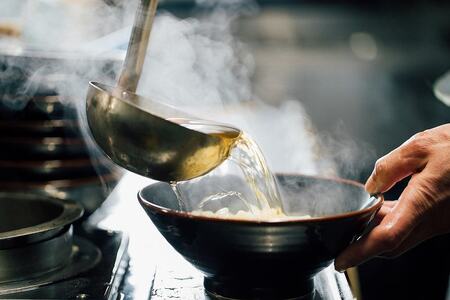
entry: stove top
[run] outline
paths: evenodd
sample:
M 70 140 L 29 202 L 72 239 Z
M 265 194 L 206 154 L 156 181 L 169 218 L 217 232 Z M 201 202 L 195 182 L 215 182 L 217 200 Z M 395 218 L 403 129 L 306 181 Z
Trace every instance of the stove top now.
M 62 269 L 43 277 L 39 277 L 31 281 L 12 284 L 9 285 L 10 291 L 14 288 L 19 292 L 3 294 L 0 286 L 0 299 L 118 299 L 118 289 L 128 264 L 127 248 L 128 242 L 127 236 L 120 232 L 104 230 L 95 228 L 85 229 L 79 225 L 75 228 L 74 245 L 73 243 L 74 252 L 71 263 Z M 24 285 L 28 286 L 24 292 Z M 54 282 L 49 285 L 48 282 Z

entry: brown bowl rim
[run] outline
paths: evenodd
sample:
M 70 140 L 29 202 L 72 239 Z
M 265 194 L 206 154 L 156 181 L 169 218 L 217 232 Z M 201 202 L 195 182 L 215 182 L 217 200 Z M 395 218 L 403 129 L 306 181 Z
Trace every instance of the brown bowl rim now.
M 253 225 L 251 224 L 260 225 L 290 225 L 288 224 L 327 222 L 334 221 L 364 215 L 368 213 L 375 212 L 379 210 L 384 202 L 384 198 L 383 194 L 377 195 L 377 202 L 370 206 L 361 210 L 358 210 L 340 214 L 317 217 L 293 219 L 291 218 L 287 220 L 274 219 L 273 221 L 265 220 L 238 219 L 228 218 L 219 218 L 195 215 L 188 212 L 181 212 L 166 208 L 152 203 L 144 199 L 141 194 L 143 190 L 149 186 L 146 186 L 139 191 L 137 195 L 140 203 L 145 206 L 161 214 L 177 217 L 212 222 L 222 222 Z M 318 179 L 327 180 L 348 184 L 364 188 L 363 184 L 353 180 L 336 177 L 332 177 L 300 174 L 298 173 L 277 173 L 274 175 L 291 176 L 299 176 Z

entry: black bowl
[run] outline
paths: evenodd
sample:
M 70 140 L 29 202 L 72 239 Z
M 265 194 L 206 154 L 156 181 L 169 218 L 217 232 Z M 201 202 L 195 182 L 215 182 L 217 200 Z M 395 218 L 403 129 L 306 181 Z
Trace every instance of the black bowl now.
M 285 202 L 284 207 L 287 214 L 292 215 L 309 214 L 312 218 L 306 219 L 302 218 L 276 221 L 235 220 L 198 216 L 178 210 L 178 202 L 170 186 L 165 183 L 155 183 L 143 189 L 138 195 L 139 201 L 157 228 L 172 246 L 191 263 L 205 275 L 204 285 L 208 293 L 229 298 L 244 299 L 287 299 L 302 296 L 307 298 L 313 294 L 313 276 L 332 263 L 335 257 L 356 238 L 361 234 L 383 203 L 382 197 L 376 199 L 370 198 L 361 184 L 345 180 L 320 178 L 298 175 L 279 175 L 278 178 Z M 202 184 L 195 187 L 200 190 L 207 189 L 209 185 Z M 202 199 L 189 199 L 191 203 Z

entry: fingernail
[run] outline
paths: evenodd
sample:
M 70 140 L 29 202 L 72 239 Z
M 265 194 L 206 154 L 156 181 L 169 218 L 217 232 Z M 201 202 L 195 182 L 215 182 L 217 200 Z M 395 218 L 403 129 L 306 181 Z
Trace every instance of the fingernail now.
M 341 262 L 343 261 L 335 261 L 335 270 L 341 273 L 344 273 L 347 268 L 344 263 Z

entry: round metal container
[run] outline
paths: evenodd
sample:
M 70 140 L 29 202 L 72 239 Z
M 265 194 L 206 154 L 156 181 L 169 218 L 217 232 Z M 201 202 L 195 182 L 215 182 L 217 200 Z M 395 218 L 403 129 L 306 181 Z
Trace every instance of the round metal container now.
M 0 120 L 0 133 L 2 137 L 72 137 L 76 137 L 81 135 L 79 130 L 77 121 L 64 119 L 57 119 L 55 120 L 26 120 L 22 121 L 18 120 Z
M 82 216 L 83 210 L 77 203 L 65 201 L 28 194 L 20 194 L 0 193 L 0 283 L 16 281 L 37 277 L 63 267 L 70 261 L 72 252 L 72 228 L 71 224 Z
M 39 182 L 56 180 L 69 179 L 85 178 L 94 176 L 98 174 L 103 175 L 109 173 L 111 164 L 104 159 L 102 161 L 98 160 L 92 160 L 88 158 L 77 158 L 73 159 L 49 160 L 38 161 L 22 160 L 12 161 L 14 160 L 0 160 L 0 179 L 3 181 L 21 181 L 25 180 L 30 181 Z
M 4 181 L 0 180 L 0 190 L 6 191 L 9 193 L 19 193 L 19 191 L 31 194 L 36 194 L 42 197 L 49 197 L 64 201 L 71 200 L 81 204 L 85 212 L 84 217 L 94 212 L 105 200 L 109 194 L 109 192 L 117 183 L 121 176 L 121 172 L 111 172 L 111 173 L 101 176 L 63 180 L 57 180 L 38 182 L 11 181 Z
M 43 159 L 53 160 L 58 159 L 83 158 L 85 159 L 89 157 L 87 146 L 82 138 L 70 138 L 48 137 L 30 137 L 2 137 L 0 139 L 0 158 L 3 160 L 13 160 L 33 158 L 34 159 Z

